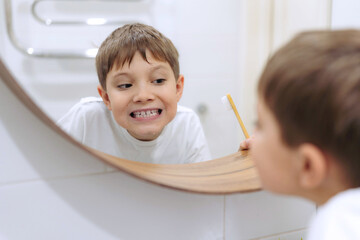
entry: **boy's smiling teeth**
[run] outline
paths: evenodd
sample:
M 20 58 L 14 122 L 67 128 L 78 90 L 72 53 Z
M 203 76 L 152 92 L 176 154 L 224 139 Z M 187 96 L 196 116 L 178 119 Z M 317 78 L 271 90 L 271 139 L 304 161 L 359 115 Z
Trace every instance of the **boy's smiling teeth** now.
M 148 118 L 156 116 L 161 114 L 162 110 L 160 109 L 152 109 L 154 110 L 149 110 L 137 111 L 131 112 L 130 116 L 134 118 Z

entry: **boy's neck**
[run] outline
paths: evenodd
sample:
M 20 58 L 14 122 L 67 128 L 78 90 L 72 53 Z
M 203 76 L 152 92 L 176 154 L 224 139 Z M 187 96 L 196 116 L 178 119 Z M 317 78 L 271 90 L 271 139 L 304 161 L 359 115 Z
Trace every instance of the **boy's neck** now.
M 333 197 L 338 194 L 351 188 L 352 187 L 347 187 L 343 185 L 334 186 L 334 184 L 331 188 L 323 189 L 319 189 L 314 191 L 314 192 L 311 197 L 310 195 L 308 198 L 316 203 L 316 205 L 320 206 L 325 204 Z
M 321 185 L 317 188 L 313 190 L 311 196 L 308 197 L 312 200 L 318 205 L 323 205 L 329 200 L 336 195 L 342 192 L 354 187 L 349 181 L 348 177 L 342 167 L 335 161 L 331 161 L 327 174 Z

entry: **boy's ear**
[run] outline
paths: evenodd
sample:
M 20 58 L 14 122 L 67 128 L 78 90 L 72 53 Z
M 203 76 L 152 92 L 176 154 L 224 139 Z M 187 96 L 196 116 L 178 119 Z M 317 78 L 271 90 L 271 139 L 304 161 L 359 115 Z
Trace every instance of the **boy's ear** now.
M 184 77 L 183 75 L 179 75 L 179 76 L 176 83 L 176 89 L 177 101 L 179 101 L 181 99 L 183 91 L 184 85 Z
M 327 159 L 324 153 L 316 146 L 312 144 L 304 143 L 299 148 L 300 160 L 299 158 L 300 163 L 299 182 L 300 186 L 306 189 L 313 189 L 319 187 L 322 183 L 326 177 L 327 172 L 328 168 L 327 163 Z
M 99 94 L 103 100 L 103 101 L 107 107 L 110 111 L 112 110 L 111 107 L 110 101 L 109 97 L 107 93 L 102 87 L 101 85 L 98 85 L 97 88 Z

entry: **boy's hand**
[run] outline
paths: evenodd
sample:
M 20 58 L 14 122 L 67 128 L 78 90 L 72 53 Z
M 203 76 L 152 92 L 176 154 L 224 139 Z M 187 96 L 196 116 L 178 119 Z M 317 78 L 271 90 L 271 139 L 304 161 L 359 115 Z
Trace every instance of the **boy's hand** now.
M 251 146 L 251 144 L 253 140 L 253 136 L 251 136 L 251 137 L 247 139 L 242 142 L 241 143 L 238 151 L 245 150 L 249 150 Z

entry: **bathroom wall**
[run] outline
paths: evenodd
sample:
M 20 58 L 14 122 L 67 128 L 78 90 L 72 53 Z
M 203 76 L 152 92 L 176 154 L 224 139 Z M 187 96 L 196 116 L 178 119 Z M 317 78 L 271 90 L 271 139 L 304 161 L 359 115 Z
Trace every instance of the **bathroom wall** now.
M 0 80 L 0 198 L 0 239 L 218 239 L 282 239 L 298 240 L 305 237 L 309 219 L 315 212 L 315 206 L 302 199 L 280 196 L 263 191 L 253 193 L 218 196 L 194 194 L 169 189 L 144 182 L 121 172 L 105 172 L 105 164 L 69 143 L 46 127 L 17 100 Z M 218 157 L 235 151 L 242 135 L 232 114 L 223 110 L 219 99 L 227 91 L 234 95 L 247 126 L 251 131 L 255 113 L 255 98 L 254 91 L 257 77 L 268 55 L 298 31 L 313 28 L 360 26 L 359 22 L 353 18 L 360 9 L 357 1 L 342 0 L 326 1 L 267 0 L 233 1 L 227 0 L 219 6 L 216 1 L 151 1 L 151 9 L 160 19 L 153 21 L 154 25 L 171 38 L 179 49 L 181 55 L 180 62 L 187 81 L 182 103 L 195 109 L 202 103 L 207 104 L 208 112 L 201 116 L 211 147 Z M 23 87 L 44 110 L 55 120 L 81 96 L 95 93 L 93 86 L 97 81 L 93 67 L 93 60 L 79 60 L 37 59 L 23 55 L 13 47 L 6 34 L 4 8 L 0 0 L 0 56 L 8 65 Z M 16 34 L 24 44 L 30 43 L 42 47 L 58 47 L 56 41 L 42 42 L 43 38 L 57 39 L 57 32 L 38 26 L 27 16 L 28 1 L 11 1 L 19 6 L 14 9 L 20 15 Z M 81 40 L 72 43 L 80 47 L 91 47 L 93 43 Z M 217 140 L 220 134 L 232 144 L 223 144 Z M 233 129 L 237 129 L 238 135 L 234 136 Z M 33 30 L 41 35 L 33 36 Z M 60 28 L 61 33 L 68 30 Z M 153 18 L 144 18 L 145 22 Z

